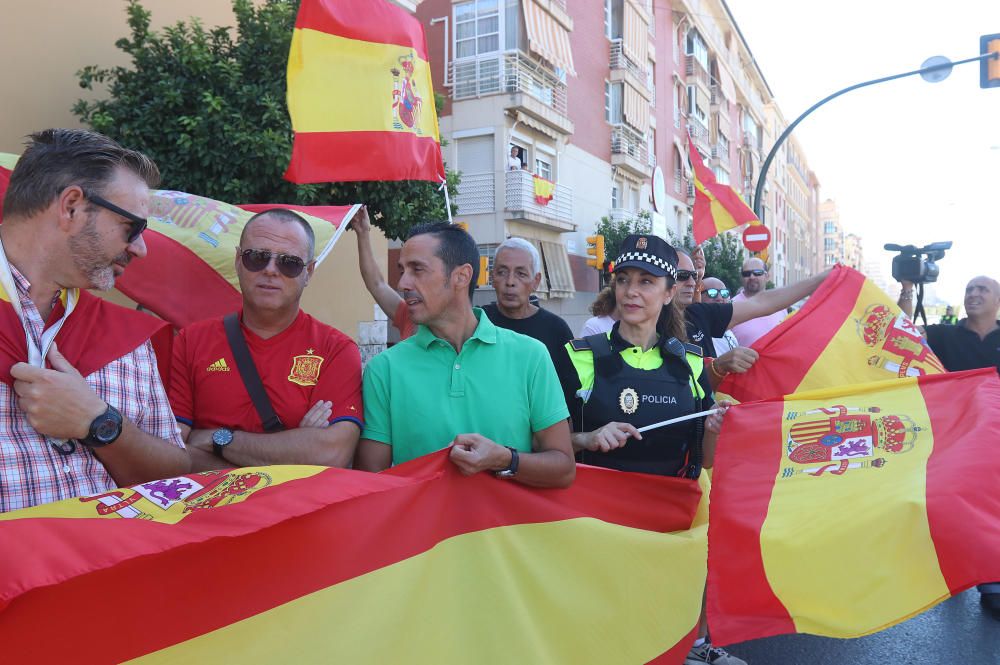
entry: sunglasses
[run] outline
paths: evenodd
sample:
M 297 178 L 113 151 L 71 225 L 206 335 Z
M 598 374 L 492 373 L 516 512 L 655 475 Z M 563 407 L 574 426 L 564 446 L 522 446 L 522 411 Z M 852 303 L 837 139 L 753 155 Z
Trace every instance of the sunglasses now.
M 696 271 L 684 270 L 677 270 L 676 277 L 676 281 L 681 282 L 686 281 L 690 279 L 697 279 L 697 275 Z
M 742 277 L 746 278 L 752 276 L 762 276 L 766 274 L 766 271 L 762 269 L 753 269 L 755 270 L 742 271 L 741 273 Z
M 711 298 L 715 298 L 719 297 L 724 298 L 730 298 L 730 293 L 729 289 L 725 289 L 707 288 L 709 289 L 704 289 L 701 293 Z
M 285 254 L 277 254 L 267 250 L 247 249 L 240 252 L 241 260 L 244 267 L 251 272 L 259 272 L 263 270 L 270 264 L 272 257 L 274 257 L 278 271 L 287 278 L 296 278 L 301 274 L 306 265 L 305 261 L 297 256 Z
M 147 219 L 136 215 L 123 209 L 101 197 L 95 194 L 82 190 L 85 198 L 94 204 L 121 216 L 130 221 L 130 229 L 126 239 L 129 244 L 133 243 L 143 232 L 147 226 Z

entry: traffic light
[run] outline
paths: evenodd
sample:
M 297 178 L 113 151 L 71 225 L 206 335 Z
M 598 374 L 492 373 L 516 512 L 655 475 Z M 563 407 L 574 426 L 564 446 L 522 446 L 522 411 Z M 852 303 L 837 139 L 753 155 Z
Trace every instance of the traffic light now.
M 463 230 L 468 233 L 470 232 L 469 228 L 469 224 L 466 222 L 455 222 L 455 225 L 459 227 Z
M 477 279 L 477 286 L 487 286 L 490 282 L 490 276 L 488 271 L 489 267 L 489 260 L 487 256 L 480 256 L 479 261 L 479 271 Z
M 603 235 L 594 235 L 586 238 L 588 245 L 587 253 L 588 255 L 587 264 L 601 271 L 604 267 L 605 259 L 605 239 Z
M 995 34 L 981 36 L 980 55 L 992 54 L 992 57 L 984 59 L 980 61 L 981 71 L 980 86 L 983 88 L 1000 87 L 1000 33 Z

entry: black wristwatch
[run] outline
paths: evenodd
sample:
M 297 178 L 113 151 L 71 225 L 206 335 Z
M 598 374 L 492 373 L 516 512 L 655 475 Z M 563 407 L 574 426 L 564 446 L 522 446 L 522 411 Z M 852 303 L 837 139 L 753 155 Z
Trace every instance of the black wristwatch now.
M 224 459 L 224 451 L 227 446 L 231 444 L 234 438 L 233 430 L 224 427 L 216 430 L 212 435 L 213 449 L 216 456 Z
M 501 478 L 513 478 L 516 474 L 518 470 L 519 460 L 519 453 L 515 448 L 507 446 L 507 449 L 510 450 L 512 455 L 510 463 L 508 467 L 495 473 L 496 477 Z
M 121 434 L 123 427 L 123 418 L 119 411 L 109 404 L 106 411 L 91 422 L 87 436 L 78 440 L 80 444 L 93 448 L 102 447 L 114 443 Z

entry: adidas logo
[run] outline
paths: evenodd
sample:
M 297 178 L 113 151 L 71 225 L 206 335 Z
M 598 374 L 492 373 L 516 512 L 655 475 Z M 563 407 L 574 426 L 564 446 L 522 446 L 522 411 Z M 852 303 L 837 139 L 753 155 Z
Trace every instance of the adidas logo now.
M 229 372 L 230 368 L 227 364 L 225 358 L 221 358 L 210 365 L 206 369 L 207 372 Z

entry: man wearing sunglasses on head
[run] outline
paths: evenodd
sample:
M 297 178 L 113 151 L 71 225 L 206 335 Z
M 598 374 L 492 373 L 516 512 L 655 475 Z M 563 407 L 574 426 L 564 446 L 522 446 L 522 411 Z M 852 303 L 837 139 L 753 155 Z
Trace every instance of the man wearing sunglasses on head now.
M 314 233 L 308 222 L 290 209 L 272 209 L 253 216 L 245 225 L 234 258 L 244 303 L 240 314 L 196 323 L 182 330 L 175 342 L 170 398 L 196 470 L 279 464 L 306 464 L 346 467 L 353 457 L 362 426 L 361 371 L 359 348 L 349 337 L 300 310 L 300 298 L 314 270 Z
M 87 289 L 110 290 L 132 259 L 146 256 L 143 238 L 150 188 L 159 182 L 159 170 L 149 158 L 96 133 L 82 130 L 51 129 L 33 134 L 11 174 L 3 205 L 4 220 L 0 230 L 0 425 L 0 512 L 86 495 L 98 495 L 120 487 L 187 473 L 191 467 L 161 382 L 150 337 L 166 324 L 148 315 L 111 304 L 88 293 Z

